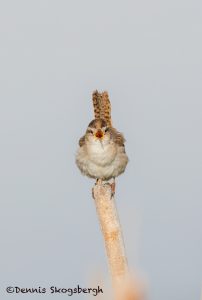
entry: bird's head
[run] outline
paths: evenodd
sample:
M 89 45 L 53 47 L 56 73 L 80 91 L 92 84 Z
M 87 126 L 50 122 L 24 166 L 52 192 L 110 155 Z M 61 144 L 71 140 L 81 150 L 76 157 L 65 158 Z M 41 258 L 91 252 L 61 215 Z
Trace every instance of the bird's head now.
M 93 119 L 89 124 L 86 133 L 86 137 L 89 142 L 94 143 L 98 143 L 105 144 L 109 143 L 110 139 L 110 133 L 109 128 L 106 121 L 103 119 Z

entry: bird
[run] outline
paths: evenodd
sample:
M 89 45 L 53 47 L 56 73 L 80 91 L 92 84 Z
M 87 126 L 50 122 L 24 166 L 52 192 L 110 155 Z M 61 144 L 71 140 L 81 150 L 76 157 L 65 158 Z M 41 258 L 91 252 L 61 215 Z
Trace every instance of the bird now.
M 79 147 L 76 156 L 76 163 L 82 174 L 91 178 L 96 179 L 96 183 L 106 182 L 111 185 L 112 195 L 115 193 L 115 178 L 124 172 L 128 162 L 128 157 L 125 150 L 125 136 L 112 126 L 111 113 L 111 105 L 107 91 L 100 93 L 97 90 L 92 93 L 92 98 L 94 110 L 94 119 L 89 124 L 84 135 L 79 140 Z M 112 179 L 112 184 L 108 182 Z

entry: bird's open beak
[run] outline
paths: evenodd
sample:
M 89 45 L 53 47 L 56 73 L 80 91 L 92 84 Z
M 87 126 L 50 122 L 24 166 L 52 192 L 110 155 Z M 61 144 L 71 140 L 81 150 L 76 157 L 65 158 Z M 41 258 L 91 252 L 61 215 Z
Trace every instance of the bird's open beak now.
M 104 134 L 102 130 L 100 129 L 99 128 L 95 134 L 95 137 L 101 139 L 103 138 Z

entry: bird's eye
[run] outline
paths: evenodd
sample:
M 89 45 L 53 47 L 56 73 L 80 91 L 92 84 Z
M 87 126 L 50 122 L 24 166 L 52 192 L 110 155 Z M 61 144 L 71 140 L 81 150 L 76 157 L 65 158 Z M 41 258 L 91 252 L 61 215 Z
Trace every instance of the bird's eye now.
M 93 130 L 88 129 L 88 133 L 93 134 Z
M 109 128 L 107 128 L 106 127 L 105 132 L 108 132 L 109 130 Z

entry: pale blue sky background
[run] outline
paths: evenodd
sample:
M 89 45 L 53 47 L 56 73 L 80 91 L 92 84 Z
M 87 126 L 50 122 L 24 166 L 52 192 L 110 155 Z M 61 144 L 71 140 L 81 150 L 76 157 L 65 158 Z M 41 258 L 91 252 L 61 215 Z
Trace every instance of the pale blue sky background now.
M 77 142 L 92 117 L 91 92 L 96 89 L 109 91 L 113 109 L 113 124 L 124 133 L 127 140 L 126 147 L 130 160 L 126 173 L 117 180 L 117 191 L 116 198 L 124 234 L 130 267 L 137 270 L 148 283 L 149 300 L 192 300 L 200 298 L 202 277 L 202 187 L 202 145 L 201 136 L 202 114 L 202 55 L 202 2 L 194 0 L 95 1 L 91 0 L 81 1 L 11 1 L 0 1 L 0 102 L 0 234 L 1 238 L 0 257 L 0 299 L 64 299 L 63 295 L 7 295 L 4 288 L 9 285 L 25 287 L 54 285 L 64 287 L 73 287 L 77 284 L 88 286 L 90 278 L 99 272 L 108 277 L 108 273 L 102 238 L 98 224 L 91 194 L 92 181 L 81 176 L 74 163 Z M 89 299 L 83 295 L 73 299 Z

